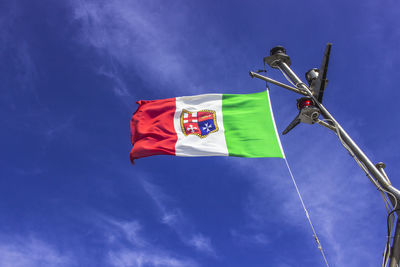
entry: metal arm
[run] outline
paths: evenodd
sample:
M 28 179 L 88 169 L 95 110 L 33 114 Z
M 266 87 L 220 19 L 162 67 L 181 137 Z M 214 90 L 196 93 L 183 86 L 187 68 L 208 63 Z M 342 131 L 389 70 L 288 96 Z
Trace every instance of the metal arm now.
M 303 91 L 299 89 L 285 84 L 278 81 L 272 79 L 268 77 L 261 75 L 257 73 L 253 72 L 250 71 L 249 73 L 252 78 L 257 78 L 263 80 L 267 82 L 270 82 L 281 87 L 292 91 L 306 96 L 308 95 L 307 92 Z

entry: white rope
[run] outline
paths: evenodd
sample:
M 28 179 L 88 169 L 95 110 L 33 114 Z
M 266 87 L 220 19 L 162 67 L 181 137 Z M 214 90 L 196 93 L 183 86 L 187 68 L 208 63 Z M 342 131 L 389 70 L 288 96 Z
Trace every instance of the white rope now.
M 302 205 L 308 221 L 312 230 L 314 238 L 321 253 L 327 267 L 329 267 L 329 265 L 328 263 L 321 244 L 318 237 L 313 225 L 310 217 L 308 212 L 301 195 L 296 182 L 293 175 L 290 167 L 289 166 L 287 159 L 285 158 L 286 165 L 290 174 L 291 178 L 297 192 L 297 193 Z

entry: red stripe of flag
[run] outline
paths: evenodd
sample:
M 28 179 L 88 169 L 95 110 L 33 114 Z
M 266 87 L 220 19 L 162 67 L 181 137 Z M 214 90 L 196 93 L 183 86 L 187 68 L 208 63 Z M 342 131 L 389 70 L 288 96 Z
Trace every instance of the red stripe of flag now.
M 137 110 L 133 115 L 131 122 L 131 139 L 133 147 L 130 153 L 130 158 L 133 164 L 134 159 L 155 155 L 175 155 L 175 145 L 177 141 L 177 135 L 174 126 L 174 116 L 176 108 L 176 102 L 175 98 L 168 98 L 170 99 L 154 100 L 141 100 L 136 103 L 140 105 Z

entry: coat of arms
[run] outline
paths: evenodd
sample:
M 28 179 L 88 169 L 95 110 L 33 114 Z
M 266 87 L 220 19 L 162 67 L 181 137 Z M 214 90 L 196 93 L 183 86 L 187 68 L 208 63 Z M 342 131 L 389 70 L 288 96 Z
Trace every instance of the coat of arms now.
M 182 130 L 185 136 L 192 135 L 196 135 L 201 138 L 205 138 L 211 133 L 218 131 L 218 127 L 216 119 L 216 115 L 215 111 L 211 110 L 203 110 L 196 112 L 190 112 L 184 109 L 183 108 L 180 119 L 181 125 Z

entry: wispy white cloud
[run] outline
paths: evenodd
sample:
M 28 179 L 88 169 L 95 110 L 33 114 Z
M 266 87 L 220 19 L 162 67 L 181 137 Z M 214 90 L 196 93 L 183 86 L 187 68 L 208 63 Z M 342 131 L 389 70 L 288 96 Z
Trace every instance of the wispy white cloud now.
M 105 69 L 105 67 L 101 67 L 98 71 L 98 74 L 102 75 L 114 81 L 114 85 L 113 90 L 117 96 L 124 96 L 129 95 L 129 91 L 123 79 L 118 73 L 117 68 L 113 67 L 110 69 Z
M 6 64 L 8 65 L 3 67 L 7 69 L 14 68 L 14 73 L 16 81 L 18 82 L 21 90 L 29 91 L 34 93 L 34 84 L 38 77 L 38 72 L 37 65 L 33 59 L 29 40 L 22 38 L 15 33 L 15 27 L 18 17 L 21 16 L 21 8 L 19 3 L 15 2 L 9 2 L 6 6 L 7 12 L 3 13 L 0 19 L 0 54 L 3 56 L 7 54 L 12 54 L 11 61 L 2 59 L 0 64 Z
M 7 3 L 7 11 L 5 15 L 4 12 L 0 18 L 0 48 L 0 52 L 4 52 L 4 51 L 12 42 L 12 38 L 11 40 L 13 25 L 15 24 L 15 20 L 17 16 L 18 12 L 17 6 L 17 2 L 11 2 Z
M 231 235 L 236 244 L 241 245 L 260 245 L 265 246 L 270 244 L 271 242 L 267 235 L 260 233 L 252 234 L 239 232 L 238 230 L 231 230 Z
M 141 236 L 142 226 L 136 221 L 132 221 L 128 222 L 124 221 L 119 221 L 115 219 L 102 216 L 102 220 L 104 224 L 101 226 L 108 230 L 104 232 L 106 239 L 109 243 L 119 243 L 122 239 L 128 242 L 132 245 L 136 247 L 145 247 L 149 245 L 145 239 Z
M 125 250 L 121 250 L 116 252 L 111 252 L 108 254 L 110 266 L 121 267 L 143 267 L 147 266 L 162 267 L 193 267 L 198 266 L 194 261 L 178 259 L 174 257 L 166 255 L 161 254 L 156 252 L 145 251 Z
M 76 262 L 68 255 L 62 252 L 50 244 L 33 237 L 23 237 L 7 236 L 9 237 L 2 236 L 0 239 L 0 265 L 3 267 L 26 267 L 49 266 L 75 266 Z
M 203 235 L 199 233 L 195 234 L 194 234 L 190 240 L 187 242 L 190 244 L 194 247 L 196 248 L 196 250 L 208 253 L 208 254 L 213 255 L 215 254 L 215 252 L 211 243 L 211 242 L 210 238 L 206 237 Z
M 36 89 L 36 83 L 38 80 L 39 74 L 37 65 L 33 56 L 32 47 L 28 40 L 21 39 L 14 31 L 15 20 L 19 15 L 20 10 L 17 3 L 9 3 L 7 15 L 0 18 L 0 54 L 2 57 L 0 61 L 0 67 L 9 70 L 6 75 L 1 76 L 3 89 L 0 94 L 8 100 L 3 103 L 5 104 L 13 109 L 16 109 L 18 99 L 22 97 L 30 97 L 30 101 L 33 102 L 39 103 L 39 98 Z M 11 71 L 14 75 L 8 75 Z M 12 88 L 4 88 L 8 86 L 12 86 Z
M 59 123 L 54 123 L 45 127 L 44 131 L 46 136 L 51 139 L 54 138 L 55 135 L 62 133 L 69 130 L 73 127 L 74 123 L 74 116 L 70 116 L 70 117 L 64 120 L 61 120 L 57 122 Z
M 180 22 L 183 12 L 174 16 L 174 34 L 170 34 L 171 29 L 165 25 L 163 13 L 155 3 L 154 7 L 150 1 L 145 4 L 139 2 L 113 0 L 109 1 L 71 0 L 74 11 L 74 20 L 81 24 L 81 31 L 80 40 L 83 45 L 87 45 L 95 49 L 104 59 L 108 60 L 109 66 L 102 66 L 99 72 L 113 80 L 118 85 L 114 89 L 116 94 L 127 93 L 126 87 L 120 85 L 125 82 L 117 66 L 121 66 L 141 74 L 144 81 L 154 84 L 172 83 L 176 86 L 183 86 L 187 89 L 193 87 L 191 81 L 182 73 L 187 73 L 187 68 L 189 64 L 176 45 L 185 41 L 184 35 L 177 34 L 177 30 L 184 25 Z
M 36 65 L 31 55 L 30 48 L 27 42 L 24 42 L 16 46 L 17 50 L 15 61 L 15 66 L 17 70 L 16 74 L 19 82 L 22 88 L 31 92 L 35 93 L 35 97 L 37 97 L 35 90 L 35 86 L 34 86 L 38 76 L 38 73 Z
M 177 234 L 183 243 L 194 248 L 198 251 L 214 257 L 217 255 L 210 238 L 195 230 L 196 227 L 186 218 L 180 209 L 171 205 L 166 204 L 174 201 L 167 195 L 157 186 L 151 183 L 147 180 L 142 180 L 142 184 L 144 189 L 148 194 L 154 202 L 160 212 L 161 216 L 161 221 L 173 229 Z
M 387 74 L 397 67 L 400 60 L 400 54 L 398 50 L 400 43 L 400 23 L 398 19 L 398 15 L 400 11 L 400 7 L 396 1 L 387 1 L 383 9 L 381 3 L 373 0 L 367 0 L 360 3 L 360 11 L 362 12 L 365 23 L 362 24 L 359 31 L 355 33 L 355 37 L 363 42 L 367 39 L 370 44 L 369 46 L 365 46 L 364 48 L 372 47 L 381 52 L 375 53 L 370 53 L 365 58 L 369 60 L 372 63 L 361 67 L 366 68 L 373 68 L 375 75 L 373 78 L 375 84 L 379 84 L 383 87 L 393 83 L 393 79 L 388 79 Z M 375 58 L 371 58 L 372 55 Z
M 104 240 L 107 244 L 106 249 L 106 260 L 111 266 L 120 267 L 143 267 L 148 266 L 179 267 L 183 266 L 194 267 L 199 266 L 196 262 L 190 258 L 177 256 L 176 253 L 172 252 L 153 243 L 147 238 L 144 227 L 137 220 L 127 221 L 119 220 L 103 215 L 99 215 L 96 221 L 97 227 L 100 227 L 104 236 Z

